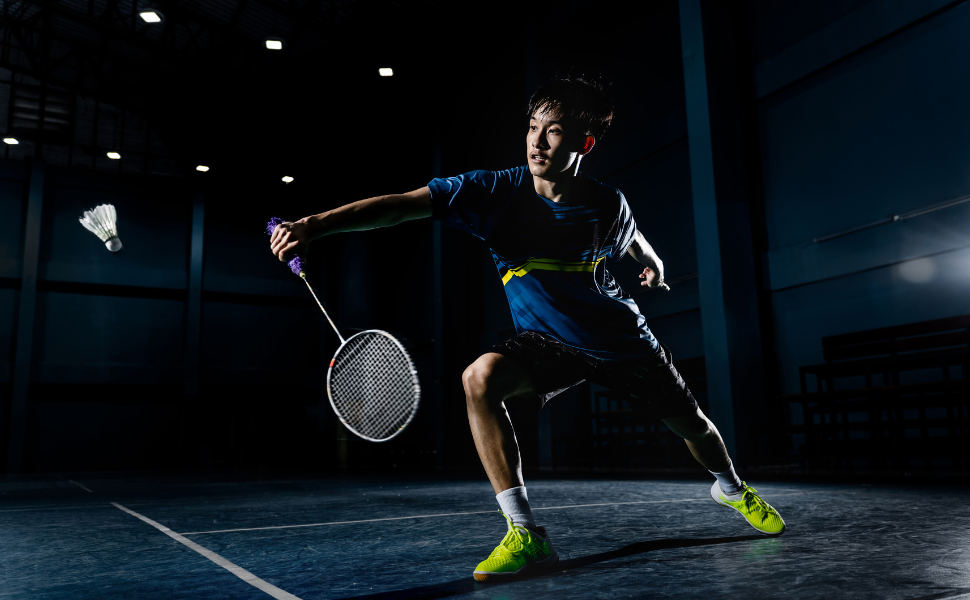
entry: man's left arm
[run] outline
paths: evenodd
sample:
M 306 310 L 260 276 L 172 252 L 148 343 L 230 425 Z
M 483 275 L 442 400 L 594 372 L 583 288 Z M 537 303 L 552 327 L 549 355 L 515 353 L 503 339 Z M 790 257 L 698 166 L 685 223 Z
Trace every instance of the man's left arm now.
M 638 276 L 643 280 L 640 285 L 655 288 L 662 288 L 669 291 L 669 287 L 664 281 L 664 270 L 663 263 L 654 250 L 639 230 L 634 233 L 634 239 L 626 252 L 641 264 L 645 266 L 643 272 Z

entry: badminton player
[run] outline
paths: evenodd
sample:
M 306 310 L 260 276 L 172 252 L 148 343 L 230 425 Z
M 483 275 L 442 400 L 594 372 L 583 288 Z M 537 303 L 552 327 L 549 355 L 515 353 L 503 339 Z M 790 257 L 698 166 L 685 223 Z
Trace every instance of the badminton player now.
M 715 503 L 738 510 L 752 527 L 765 535 L 780 535 L 786 529 L 781 515 L 738 477 L 716 426 L 704 415 L 673 363 L 670 352 L 654 337 L 635 303 L 608 272 L 607 265 L 628 256 L 642 265 L 640 286 L 665 289 L 663 263 L 639 229 L 622 192 L 583 174 L 579 168 L 582 158 L 591 152 L 612 121 L 613 105 L 597 82 L 567 77 L 546 83 L 531 98 L 527 112 L 529 121 L 525 147 L 526 165 L 503 171 L 473 171 L 456 177 L 433 179 L 426 187 L 404 194 L 370 198 L 276 227 L 271 239 L 271 251 L 283 261 L 323 235 L 395 225 L 408 220 L 431 217 L 481 239 L 490 250 L 507 295 L 517 335 L 480 356 L 462 373 L 468 417 L 476 448 L 509 526 L 503 541 L 472 573 L 480 581 L 543 571 L 559 560 L 545 529 L 537 525 L 529 505 L 518 446 L 505 401 L 533 397 L 540 407 L 555 395 L 586 380 L 614 391 L 682 437 L 696 460 L 716 478 L 710 492 Z

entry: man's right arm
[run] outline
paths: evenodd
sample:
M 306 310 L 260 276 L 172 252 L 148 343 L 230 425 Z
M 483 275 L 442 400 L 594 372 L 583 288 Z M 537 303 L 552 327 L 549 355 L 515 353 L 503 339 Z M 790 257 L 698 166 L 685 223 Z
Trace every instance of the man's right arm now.
M 323 213 L 306 217 L 294 222 L 285 222 L 276 227 L 271 238 L 271 250 L 281 261 L 290 258 L 293 252 L 304 253 L 312 240 L 334 233 L 365 230 L 396 225 L 402 222 L 431 216 L 431 194 L 428 186 L 408 193 L 375 197 L 351 203 Z

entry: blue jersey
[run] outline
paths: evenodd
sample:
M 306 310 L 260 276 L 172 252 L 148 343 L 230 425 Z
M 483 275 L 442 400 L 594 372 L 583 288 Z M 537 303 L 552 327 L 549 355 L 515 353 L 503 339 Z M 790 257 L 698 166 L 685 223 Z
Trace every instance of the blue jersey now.
M 536 193 L 528 166 L 502 171 L 475 171 L 454 177 L 431 180 L 432 217 L 477 237 L 487 243 L 506 292 L 517 333 L 534 331 L 554 337 L 593 356 L 606 359 L 620 359 L 656 353 L 660 348 L 634 301 L 617 284 L 606 268 L 606 262 L 621 259 L 631 244 L 637 229 L 628 204 L 620 191 L 581 174 L 577 177 L 568 202 L 554 202 Z

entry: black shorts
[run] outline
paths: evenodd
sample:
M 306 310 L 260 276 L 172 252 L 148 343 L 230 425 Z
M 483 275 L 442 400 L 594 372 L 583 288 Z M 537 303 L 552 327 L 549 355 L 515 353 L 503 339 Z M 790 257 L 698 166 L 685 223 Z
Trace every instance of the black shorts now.
M 672 357 L 668 349 L 662 345 L 658 354 L 642 358 L 615 360 L 603 360 L 588 355 L 549 336 L 534 332 L 524 332 L 509 340 L 492 347 L 490 351 L 506 356 L 527 373 L 541 406 L 553 397 L 569 388 L 586 381 L 600 385 L 620 394 L 620 398 L 628 400 L 632 408 L 658 418 L 685 416 L 695 413 L 698 405 L 683 379 L 672 363 Z

